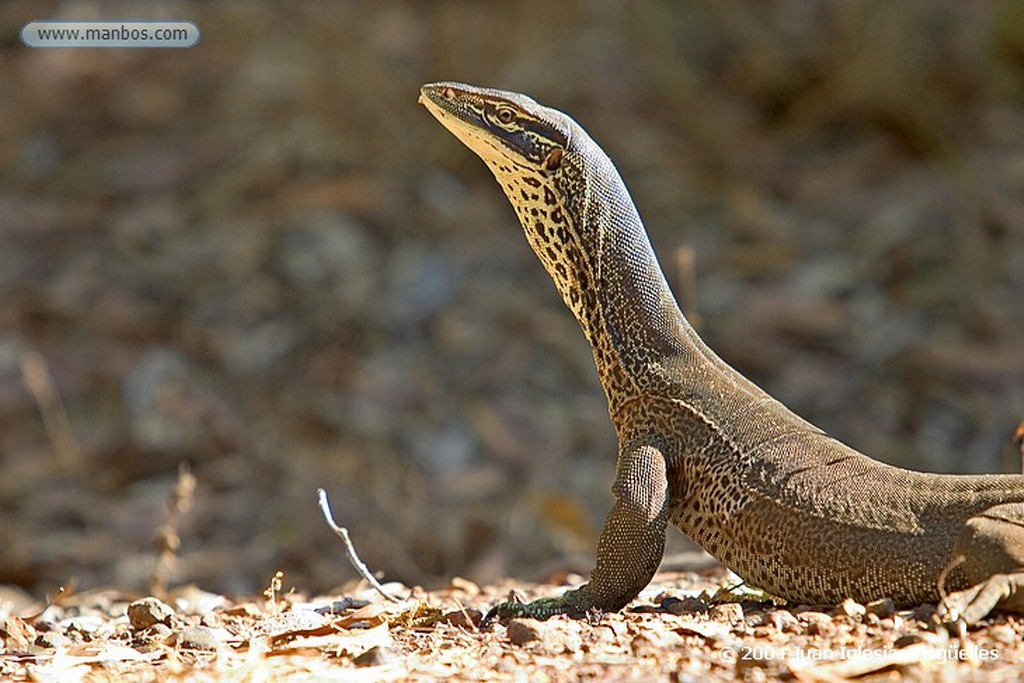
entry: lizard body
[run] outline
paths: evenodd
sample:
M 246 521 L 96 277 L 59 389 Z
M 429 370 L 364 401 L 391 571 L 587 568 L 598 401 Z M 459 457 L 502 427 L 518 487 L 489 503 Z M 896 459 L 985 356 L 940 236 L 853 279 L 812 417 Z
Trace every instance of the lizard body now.
M 949 572 L 947 587 L 960 591 L 944 617 L 975 622 L 995 606 L 1013 610 L 1024 562 L 1024 475 L 942 475 L 905 470 L 870 459 L 799 417 L 724 362 L 702 342 L 675 302 L 630 195 L 610 159 L 574 120 L 523 95 L 453 83 L 436 83 L 423 86 L 420 100 L 441 123 L 487 163 L 514 208 L 528 240 L 588 338 L 619 441 L 613 504 L 599 540 L 595 568 L 588 583 L 557 598 L 499 605 L 497 614 L 537 616 L 623 608 L 647 585 L 661 561 L 667 524 L 673 524 L 749 583 L 796 603 L 836 603 L 848 597 L 864 602 L 887 596 L 900 606 L 938 601 L 938 576 L 957 554 L 974 554 Z

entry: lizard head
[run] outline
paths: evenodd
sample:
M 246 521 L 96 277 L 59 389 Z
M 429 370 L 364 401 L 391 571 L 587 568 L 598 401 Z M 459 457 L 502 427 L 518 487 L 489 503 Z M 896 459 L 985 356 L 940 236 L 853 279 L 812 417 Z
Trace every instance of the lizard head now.
M 598 200 L 586 182 L 594 163 L 612 164 L 578 124 L 561 112 L 544 106 L 521 94 L 448 82 L 423 85 L 419 100 L 438 121 L 483 160 L 495 176 L 515 210 L 531 246 L 552 278 L 564 301 L 577 317 L 591 341 L 597 312 L 595 289 L 598 282 L 602 235 L 597 221 L 587 219 L 596 212 L 587 209 L 592 200 Z

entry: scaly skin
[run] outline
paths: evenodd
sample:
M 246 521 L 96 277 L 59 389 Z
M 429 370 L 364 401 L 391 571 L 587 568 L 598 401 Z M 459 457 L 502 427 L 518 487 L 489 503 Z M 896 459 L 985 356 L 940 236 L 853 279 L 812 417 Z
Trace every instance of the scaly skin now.
M 615 501 L 601 534 L 590 582 L 557 598 L 498 605 L 492 612 L 501 618 L 621 610 L 647 585 L 661 561 L 667 523 L 673 524 L 749 583 L 793 602 L 818 604 L 889 597 L 900 606 L 939 601 L 937 578 L 959 549 L 969 556 L 948 574 L 946 586 L 957 591 L 943 613 L 948 620 L 978 621 L 992 608 L 1019 609 L 1024 555 L 1024 477 L 1017 475 L 956 476 L 915 472 L 879 463 L 836 440 L 793 413 L 726 364 L 705 345 L 686 320 L 669 289 L 632 200 L 612 162 L 580 126 L 564 114 L 518 94 L 453 83 L 435 83 L 422 87 L 420 100 L 443 125 L 485 161 L 514 207 L 528 240 L 588 338 L 620 443 L 614 487 Z

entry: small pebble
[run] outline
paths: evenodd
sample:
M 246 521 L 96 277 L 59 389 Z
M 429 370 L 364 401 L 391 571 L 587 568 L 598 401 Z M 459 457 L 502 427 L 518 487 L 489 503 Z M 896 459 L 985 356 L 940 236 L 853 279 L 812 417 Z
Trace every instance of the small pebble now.
M 889 598 L 885 598 L 868 603 L 865 607 L 867 613 L 876 615 L 880 619 L 885 619 L 893 617 L 896 612 L 894 602 Z
M 222 644 L 214 629 L 204 626 L 187 626 L 176 633 L 175 643 L 181 648 L 199 650 L 215 650 Z
M 478 610 L 470 608 L 462 610 L 457 610 L 449 612 L 443 615 L 442 620 L 447 623 L 460 628 L 472 628 L 479 625 L 482 619 L 482 613 Z
M 713 620 L 729 623 L 737 623 L 743 619 L 743 611 L 741 605 L 734 603 L 726 603 L 713 606 L 710 610 L 710 615 Z
M 912 632 L 900 636 L 894 641 L 893 645 L 897 649 L 920 643 L 925 642 L 925 638 L 920 633 Z
M 362 667 L 386 665 L 396 660 L 399 654 L 392 648 L 380 646 L 374 646 L 359 655 L 353 660 L 356 665 Z
M 834 634 L 836 630 L 835 624 L 830 616 L 821 612 L 811 611 L 805 611 L 800 614 L 799 618 L 808 624 L 806 631 L 808 635 L 815 635 L 828 637 Z
M 860 619 L 865 615 L 866 611 L 865 606 L 849 598 L 840 603 L 833 612 L 834 615 L 844 615 L 856 619 Z
M 682 599 L 671 597 L 665 598 L 661 603 L 661 607 L 670 614 L 681 615 L 699 613 L 708 613 L 709 607 L 705 601 L 697 597 L 690 596 Z
M 132 630 L 143 630 L 159 623 L 169 625 L 175 614 L 171 607 L 154 597 L 147 597 L 130 603 L 127 608 L 127 614 Z
M 53 631 L 46 631 L 38 634 L 35 640 L 35 645 L 39 647 L 51 649 L 56 649 L 60 647 L 69 647 L 71 644 L 71 640 L 59 632 Z
M 510 641 L 514 645 L 522 645 L 542 638 L 540 623 L 535 620 L 513 619 L 507 624 L 506 633 Z

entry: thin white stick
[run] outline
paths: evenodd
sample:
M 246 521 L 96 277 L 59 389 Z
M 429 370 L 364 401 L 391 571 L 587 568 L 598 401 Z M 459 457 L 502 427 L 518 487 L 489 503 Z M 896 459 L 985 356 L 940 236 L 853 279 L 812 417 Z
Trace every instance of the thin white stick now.
M 346 528 L 340 526 L 335 522 L 325 490 L 321 488 L 318 492 L 318 504 L 327 523 L 337 536 L 342 539 L 346 549 L 346 555 L 352 565 L 361 576 L 381 595 L 388 600 L 396 603 L 401 602 L 400 598 L 395 597 L 388 593 L 372 574 L 358 556 Z

